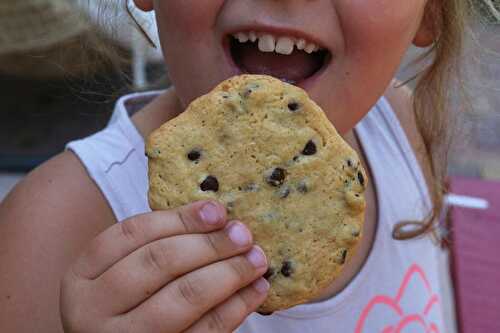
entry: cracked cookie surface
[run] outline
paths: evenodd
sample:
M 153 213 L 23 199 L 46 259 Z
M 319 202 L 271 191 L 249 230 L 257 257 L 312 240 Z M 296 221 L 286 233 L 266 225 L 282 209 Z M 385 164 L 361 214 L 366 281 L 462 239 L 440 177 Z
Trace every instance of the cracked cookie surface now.
M 367 177 L 354 150 L 341 138 L 320 108 L 299 88 L 268 76 L 254 75 L 241 75 L 224 81 L 209 93 L 193 101 L 183 113 L 165 124 L 151 134 L 147 141 L 146 153 L 149 159 L 149 201 L 152 209 L 170 209 L 198 200 L 215 199 L 226 205 L 230 219 L 239 219 L 249 227 L 257 244 L 262 247 L 268 258 L 269 268 L 265 276 L 271 285 L 268 297 L 258 311 L 271 312 L 309 301 L 316 296 L 336 278 L 353 253 L 361 235 L 365 206 L 364 192 L 367 185 Z

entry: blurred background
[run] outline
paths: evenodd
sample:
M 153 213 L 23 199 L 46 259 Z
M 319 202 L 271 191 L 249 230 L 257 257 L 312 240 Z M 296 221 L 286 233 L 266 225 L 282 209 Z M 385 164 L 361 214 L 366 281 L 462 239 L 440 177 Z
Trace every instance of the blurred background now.
M 134 90 L 157 89 L 168 85 L 161 61 L 161 53 L 150 46 L 134 26 L 134 22 L 127 13 L 122 1 L 76 0 L 36 0 L 12 1 L 0 0 L 0 92 L 3 101 L 0 114 L 0 171 L 4 173 L 0 178 L 0 199 L 23 174 L 62 150 L 66 142 L 76 138 L 83 137 L 104 127 L 117 97 Z M 138 23 L 155 38 L 154 19 L 131 8 Z
M 142 33 L 136 28 L 136 22 L 140 24 L 153 44 L 159 45 L 154 18 L 131 7 L 132 16 L 128 15 L 123 1 L 73 0 L 30 0 L 16 1 L 0 0 L 0 93 L 2 100 L 0 115 L 0 201 L 27 172 L 52 156 L 62 151 L 68 141 L 86 136 L 101 129 L 106 125 L 115 101 L 119 96 L 134 91 L 163 89 L 169 86 L 167 70 L 163 65 L 161 51 L 153 48 Z M 500 71 L 500 0 L 476 0 L 478 14 L 471 24 L 466 43 L 464 68 L 465 72 L 464 83 L 468 91 L 473 110 L 469 112 L 461 112 L 458 102 L 455 109 L 460 129 L 450 153 L 449 173 L 451 190 L 470 195 L 481 195 L 485 198 L 500 198 Z M 464 254 L 455 248 L 454 262 L 444 255 L 443 284 L 455 284 L 455 292 L 450 288 L 449 332 L 500 332 L 497 325 L 498 330 L 467 328 L 467 312 L 461 303 L 474 304 L 460 290 L 468 287 L 460 276 L 466 274 L 484 274 L 479 271 L 465 271 L 456 263 L 461 258 L 469 258 L 470 252 L 481 253 L 473 249 Z M 428 62 L 412 63 L 426 49 L 410 48 L 397 75 L 400 80 L 406 81 L 420 71 Z M 490 199 L 490 209 L 485 216 L 500 223 L 500 202 Z M 492 242 L 500 244 L 500 230 L 485 222 L 486 232 L 499 231 Z M 500 251 L 497 244 L 497 250 L 493 251 L 491 246 L 485 249 L 491 254 Z M 500 272 L 496 271 L 492 276 L 500 282 Z M 415 82 L 409 81 L 408 86 L 413 89 Z M 486 261 L 484 267 L 493 265 L 491 261 Z M 455 212 L 457 222 L 462 215 Z M 476 220 L 482 219 L 474 214 Z

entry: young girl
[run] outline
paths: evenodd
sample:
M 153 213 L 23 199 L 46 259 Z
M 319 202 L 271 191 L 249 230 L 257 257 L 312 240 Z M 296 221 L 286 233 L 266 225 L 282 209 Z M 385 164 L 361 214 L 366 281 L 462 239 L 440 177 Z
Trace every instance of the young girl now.
M 429 213 L 439 206 L 439 188 L 444 159 L 435 154 L 444 132 L 448 75 L 458 72 L 454 62 L 459 54 L 467 0 L 290 0 L 172 1 L 134 0 L 139 9 L 156 12 L 162 46 L 173 87 L 165 91 L 130 95 L 120 98 L 108 127 L 91 137 L 68 144 L 68 150 L 36 169 L 10 194 L 0 207 L 0 332 L 272 332 L 445 332 L 443 293 L 439 283 L 438 248 L 426 234 L 429 229 Z M 243 72 L 270 74 L 303 87 L 324 111 L 343 137 L 356 149 L 370 175 L 364 235 L 357 252 L 336 281 L 312 302 L 266 316 L 254 312 L 265 298 L 269 285 L 262 277 L 267 268 L 266 256 L 253 242 L 251 234 L 240 221 L 226 221 L 225 207 L 215 202 L 196 202 L 175 210 L 151 212 L 147 202 L 147 160 L 144 154 L 144 138 L 160 125 L 178 115 L 195 98 L 209 91 L 220 81 Z M 397 88 L 393 77 L 411 43 L 419 47 L 433 46 L 434 59 L 417 86 L 413 113 L 412 96 L 406 88 Z

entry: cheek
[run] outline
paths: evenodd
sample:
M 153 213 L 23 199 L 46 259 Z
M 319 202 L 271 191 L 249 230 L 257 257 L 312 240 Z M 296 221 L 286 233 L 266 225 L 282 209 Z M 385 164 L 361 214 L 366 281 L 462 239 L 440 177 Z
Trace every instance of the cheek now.
M 217 64 L 220 58 L 218 47 L 220 43 L 214 26 L 224 1 L 220 0 L 201 1 L 197 0 L 156 0 L 155 8 L 162 47 L 170 78 L 175 86 L 182 103 L 186 105 L 194 98 L 206 92 L 216 82 L 216 78 L 205 72 L 210 65 Z
M 334 88 L 336 105 L 331 105 L 331 98 L 324 101 L 332 111 L 329 116 L 341 133 L 350 130 L 370 109 L 384 92 L 390 81 L 394 76 L 406 51 L 412 40 L 421 18 L 425 4 L 425 0 L 340 0 L 335 2 L 343 41 L 331 75 L 332 84 Z
M 158 21 L 170 32 L 175 32 L 182 35 L 193 36 L 193 34 L 202 33 L 209 27 L 213 25 L 214 19 L 224 1 L 220 0 L 201 1 L 197 0 L 156 0 L 156 9 L 157 15 L 161 16 Z
M 425 0 L 343 0 L 339 2 L 339 7 L 338 11 L 344 36 L 346 52 L 356 52 L 362 49 L 383 49 L 386 53 L 388 49 L 397 51 L 402 47 L 406 48 L 413 38 L 421 18 L 425 4 Z

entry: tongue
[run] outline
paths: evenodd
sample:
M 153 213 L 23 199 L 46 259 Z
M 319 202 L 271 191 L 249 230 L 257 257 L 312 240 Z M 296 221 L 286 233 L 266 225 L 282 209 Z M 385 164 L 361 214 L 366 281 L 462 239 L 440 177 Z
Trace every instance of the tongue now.
M 251 74 L 265 74 L 294 83 L 305 79 L 315 73 L 322 65 L 321 55 L 317 52 L 310 54 L 303 51 L 294 50 L 292 54 L 288 55 L 283 55 L 272 52 L 261 52 L 255 43 L 246 43 L 242 44 L 238 43 L 233 49 L 236 62 L 243 70 Z

